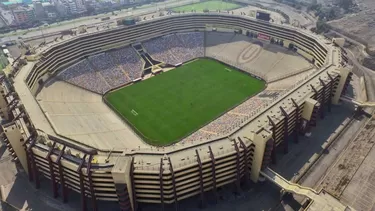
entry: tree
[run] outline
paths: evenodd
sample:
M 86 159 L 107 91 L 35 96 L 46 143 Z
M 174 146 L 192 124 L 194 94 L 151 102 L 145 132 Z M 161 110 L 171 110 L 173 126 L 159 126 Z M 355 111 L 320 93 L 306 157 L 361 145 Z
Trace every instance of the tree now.
M 330 30 L 330 26 L 324 21 L 320 20 L 318 20 L 316 24 L 315 32 L 318 33 L 324 33 L 329 31 Z
M 332 8 L 331 8 L 328 14 L 328 19 L 331 20 L 335 19 L 336 18 L 336 14 L 334 9 Z
M 339 6 L 341 7 L 346 11 L 347 11 L 354 5 L 352 0 L 339 0 Z

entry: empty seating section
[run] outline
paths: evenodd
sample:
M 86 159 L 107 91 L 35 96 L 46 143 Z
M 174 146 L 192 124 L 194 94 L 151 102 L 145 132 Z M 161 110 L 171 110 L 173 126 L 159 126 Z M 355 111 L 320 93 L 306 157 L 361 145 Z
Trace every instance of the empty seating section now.
M 143 43 L 143 45 L 148 53 L 155 59 L 166 63 L 174 65 L 188 61 L 194 58 L 204 56 L 204 37 L 203 32 L 192 32 L 188 33 L 180 33 L 168 35 L 158 38 L 147 41 Z
M 142 62 L 140 58 L 132 47 L 124 47 L 126 48 L 121 48 L 121 49 L 108 52 L 108 55 L 111 57 L 115 64 L 119 65 L 125 72 L 129 77 L 132 80 L 139 79 L 142 75 Z
M 216 58 L 216 55 L 223 51 L 225 48 L 226 44 L 231 42 L 235 35 L 233 33 L 219 32 L 207 32 L 206 36 L 205 49 L 205 55 L 211 57 Z
M 61 72 L 58 76 L 59 78 L 68 82 L 74 85 L 76 85 L 97 93 L 102 94 L 109 90 L 111 88 L 106 82 L 103 77 L 102 77 L 92 68 L 87 60 L 83 60 L 72 66 Z
M 102 54 L 95 55 L 88 58 L 91 64 L 93 65 L 94 69 L 98 71 L 112 88 L 118 87 L 127 83 L 131 81 L 130 80 L 118 66 L 113 63 L 112 62 L 110 57 L 106 53 L 102 53 Z

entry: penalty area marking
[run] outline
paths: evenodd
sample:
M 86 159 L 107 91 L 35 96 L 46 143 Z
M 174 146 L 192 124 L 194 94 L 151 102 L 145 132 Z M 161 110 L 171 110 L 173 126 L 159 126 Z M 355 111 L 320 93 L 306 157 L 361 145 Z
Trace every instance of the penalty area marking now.
M 225 69 L 230 72 L 233 70 L 226 68 Z
M 131 112 L 134 116 L 138 116 L 138 113 L 134 110 L 132 108 Z

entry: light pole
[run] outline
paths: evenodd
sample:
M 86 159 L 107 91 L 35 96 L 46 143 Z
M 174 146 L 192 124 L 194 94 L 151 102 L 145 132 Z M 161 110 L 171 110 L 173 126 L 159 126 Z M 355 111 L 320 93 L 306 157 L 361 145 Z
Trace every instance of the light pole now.
M 44 43 L 46 43 L 45 36 L 44 37 L 43 27 L 39 27 L 39 28 L 41 31 L 42 36 L 44 41 Z

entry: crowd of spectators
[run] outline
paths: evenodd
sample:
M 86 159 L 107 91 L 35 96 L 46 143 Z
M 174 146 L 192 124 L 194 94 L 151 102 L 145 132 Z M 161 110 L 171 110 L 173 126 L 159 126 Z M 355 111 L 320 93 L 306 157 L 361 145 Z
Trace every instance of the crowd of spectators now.
M 201 129 L 193 133 L 187 137 L 182 140 L 182 143 L 191 143 L 195 141 L 203 141 L 212 139 L 218 136 L 219 135 L 214 133 L 208 132 L 206 132 Z
M 136 79 L 141 78 L 142 74 L 142 61 L 135 51 L 135 50 L 130 47 L 126 47 L 121 49 L 92 56 L 79 62 L 64 70 L 59 76 L 63 80 L 91 91 L 101 94 L 103 94 L 111 89 L 115 88 L 128 83 Z
M 199 130 L 182 140 L 185 143 L 196 141 L 203 141 L 212 139 L 217 138 L 221 136 L 226 135 L 232 131 L 240 126 L 240 125 L 248 120 L 257 113 L 265 106 L 272 101 L 272 98 L 266 97 L 259 97 L 263 92 L 258 95 L 254 97 L 247 100 L 235 108 L 216 119 L 211 122 Z
M 205 126 L 204 130 L 210 131 L 215 133 L 218 134 L 224 134 L 230 132 L 230 131 L 233 127 L 237 127 L 240 125 L 241 121 L 241 116 L 235 115 L 230 113 L 226 113 L 220 117 L 212 122 Z
M 63 71 L 60 75 L 60 78 L 70 83 L 84 88 L 91 91 L 102 94 L 113 88 L 115 88 L 142 77 L 143 64 L 141 59 L 133 48 L 131 46 L 92 56 L 79 62 Z M 203 32 L 191 32 L 189 33 L 179 33 L 165 36 L 145 42 L 144 45 L 150 55 L 156 59 L 174 65 L 185 62 L 194 58 L 204 56 L 204 36 Z
M 136 79 L 141 78 L 142 74 L 142 68 L 143 70 L 141 58 L 138 56 L 136 51 L 131 47 L 126 47 L 120 49 L 108 52 L 108 55 L 111 57 L 115 64 L 119 65 L 123 70 L 127 73 L 131 80 L 135 80 Z
M 252 100 L 248 100 L 238 106 L 232 110 L 233 113 L 237 113 L 240 115 L 251 115 L 254 111 L 255 109 L 259 107 L 265 103 L 265 100 L 261 98 L 255 97 L 253 98 L 250 99 Z
M 178 59 L 174 56 L 170 50 L 169 43 L 166 36 L 162 37 L 161 37 L 144 42 L 143 44 L 148 54 L 149 52 L 150 56 L 159 61 L 174 65 L 179 63 Z M 171 39 L 175 38 L 174 34 L 172 37 L 171 35 Z
M 74 85 L 76 85 L 91 91 L 102 94 L 109 90 L 111 88 L 104 79 L 100 76 L 98 72 L 93 69 L 88 61 L 88 60 L 85 59 L 71 66 L 59 74 L 58 77 Z
M 130 80 L 125 74 L 121 68 L 120 68 L 112 62 L 110 56 L 109 57 L 106 53 L 103 53 L 92 56 L 88 58 L 91 64 L 93 65 L 94 69 L 98 71 L 103 77 L 110 86 L 114 88 L 125 84 L 129 82 L 130 82 Z
M 203 32 L 191 32 L 187 33 L 180 33 L 168 35 L 147 41 L 143 43 L 143 45 L 148 53 L 155 59 L 166 63 L 174 65 L 185 62 L 197 57 L 202 57 L 204 54 L 204 36 Z
M 185 50 L 193 57 L 188 59 L 189 60 L 194 59 L 192 58 L 202 57 L 204 56 L 204 33 L 202 32 L 189 32 L 187 33 L 177 33 L 176 36 L 184 43 L 185 49 Z

